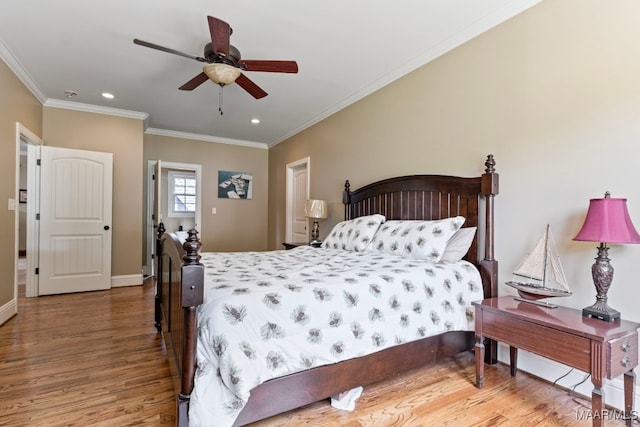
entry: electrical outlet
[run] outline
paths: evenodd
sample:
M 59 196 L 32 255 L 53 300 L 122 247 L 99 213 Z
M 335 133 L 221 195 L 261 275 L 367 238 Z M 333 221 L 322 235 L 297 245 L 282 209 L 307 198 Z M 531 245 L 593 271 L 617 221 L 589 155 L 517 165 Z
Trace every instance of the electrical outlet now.
M 10 198 L 8 200 L 8 210 L 13 211 L 17 210 L 16 209 L 16 199 Z
M 217 208 L 212 208 L 211 212 L 214 216 L 217 212 Z

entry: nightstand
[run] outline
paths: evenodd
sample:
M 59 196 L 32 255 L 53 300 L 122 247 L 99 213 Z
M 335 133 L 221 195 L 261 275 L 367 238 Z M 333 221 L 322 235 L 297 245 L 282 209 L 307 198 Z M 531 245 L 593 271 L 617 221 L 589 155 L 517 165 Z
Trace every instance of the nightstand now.
M 301 246 L 305 246 L 310 244 L 307 242 L 284 242 L 283 244 L 285 249 L 288 250 Z
M 305 246 L 320 247 L 321 244 L 315 245 L 311 245 L 307 242 L 284 242 L 283 244 L 286 250 L 288 250 L 301 246 Z
M 604 393 L 602 389 L 604 379 L 612 379 L 624 374 L 625 413 L 627 426 L 631 426 L 632 422 L 635 376 L 633 369 L 638 365 L 638 333 L 639 323 L 622 320 L 610 322 L 582 316 L 581 311 L 564 307 L 548 308 L 515 300 L 511 295 L 475 302 L 475 332 L 476 386 L 482 389 L 484 372 L 484 339 L 488 338 L 508 344 L 510 348 L 510 367 L 512 377 L 517 373 L 517 353 L 519 348 L 564 364 L 590 374 L 594 388 L 592 392 L 592 416 L 594 426 L 602 426 L 606 417 Z

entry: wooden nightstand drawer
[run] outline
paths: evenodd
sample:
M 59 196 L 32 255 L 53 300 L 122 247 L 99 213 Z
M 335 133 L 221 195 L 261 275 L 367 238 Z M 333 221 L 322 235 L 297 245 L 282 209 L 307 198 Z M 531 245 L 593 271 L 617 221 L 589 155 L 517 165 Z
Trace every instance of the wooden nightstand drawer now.
M 534 323 L 500 315 L 486 310 L 483 314 L 483 334 L 498 341 L 508 342 L 512 346 L 538 354 L 581 370 L 589 371 L 591 362 L 591 344 L 589 339 Z
M 639 323 L 623 320 L 608 322 L 583 316 L 580 310 L 558 306 L 554 308 L 542 308 L 529 303 L 520 301 L 511 296 L 484 299 L 480 302 L 472 302 L 476 309 L 475 329 L 476 339 L 475 351 L 476 377 L 476 386 L 482 389 L 484 377 L 485 338 L 503 342 L 509 345 L 511 375 L 515 376 L 517 372 L 518 349 L 523 349 L 589 373 L 594 387 L 591 396 L 591 414 L 594 427 L 603 427 L 605 416 L 596 414 L 605 414 L 604 394 L 602 390 L 605 378 L 612 379 L 622 375 L 624 379 L 624 410 L 627 426 L 631 427 L 634 403 L 635 375 L 632 370 L 638 366 Z
M 634 368 L 638 365 L 638 332 L 633 332 L 623 337 L 607 342 L 607 346 L 611 356 L 607 365 L 607 378 L 614 378 Z

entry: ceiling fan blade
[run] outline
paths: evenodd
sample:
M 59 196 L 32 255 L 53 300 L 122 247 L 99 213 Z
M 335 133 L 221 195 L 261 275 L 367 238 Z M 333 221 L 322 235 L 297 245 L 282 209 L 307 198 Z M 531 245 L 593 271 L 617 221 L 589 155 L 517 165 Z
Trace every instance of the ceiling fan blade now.
M 207 75 L 203 72 L 202 72 L 186 83 L 179 87 L 180 90 L 190 91 L 196 88 L 209 79 Z
M 186 53 L 152 43 L 137 39 L 133 39 L 134 44 L 135 44 L 155 49 L 172 54 L 173 54 L 196 60 L 200 62 L 207 62 L 205 58 L 191 55 Z
M 228 56 L 229 54 L 229 49 L 231 29 L 228 23 L 212 16 L 208 16 L 208 22 L 212 44 L 214 52 Z
M 241 60 L 240 66 L 246 71 L 276 72 L 285 73 L 298 73 L 298 66 L 296 61 L 265 60 L 264 60 Z
M 267 96 L 267 93 L 248 78 L 244 74 L 240 74 L 240 76 L 234 81 L 255 98 L 259 99 Z

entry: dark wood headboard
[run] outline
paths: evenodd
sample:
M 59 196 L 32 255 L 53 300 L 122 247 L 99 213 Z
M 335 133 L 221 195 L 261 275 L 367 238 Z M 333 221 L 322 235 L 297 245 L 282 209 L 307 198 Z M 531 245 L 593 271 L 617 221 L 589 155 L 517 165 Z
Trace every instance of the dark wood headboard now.
M 497 296 L 497 263 L 494 259 L 494 196 L 498 194 L 499 180 L 495 168 L 495 160 L 490 153 L 485 162 L 485 173 L 477 177 L 460 177 L 440 175 L 415 175 L 390 178 L 370 184 L 356 190 L 351 190 L 349 181 L 346 180 L 343 198 L 346 220 L 361 216 L 375 214 L 382 214 L 389 220 L 435 220 L 460 215 L 466 218 L 464 227 L 478 227 L 474 241 L 465 259 L 477 265 L 483 275 L 483 283 L 485 287 L 485 297 Z

